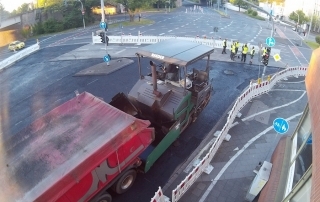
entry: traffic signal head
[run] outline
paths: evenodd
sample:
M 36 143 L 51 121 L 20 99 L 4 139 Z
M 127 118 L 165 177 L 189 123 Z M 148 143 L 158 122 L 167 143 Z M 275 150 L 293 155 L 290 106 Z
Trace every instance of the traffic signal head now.
M 102 31 L 99 35 L 101 39 L 101 42 L 104 43 L 105 43 L 105 37 L 103 32 Z

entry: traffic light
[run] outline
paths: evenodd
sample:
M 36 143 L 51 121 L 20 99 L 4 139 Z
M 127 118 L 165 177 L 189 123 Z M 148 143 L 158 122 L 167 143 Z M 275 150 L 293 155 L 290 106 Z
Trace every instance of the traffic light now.
M 105 43 L 105 36 L 103 32 L 102 31 L 99 35 L 101 39 L 101 42 L 104 43 Z
M 266 66 L 268 65 L 269 57 L 270 57 L 271 49 L 269 46 L 266 50 L 265 54 L 264 52 L 262 63 Z
M 107 43 L 107 47 L 108 45 L 109 39 L 107 35 L 106 37 L 104 32 L 101 32 L 99 35 L 101 39 L 102 44 L 103 43 Z

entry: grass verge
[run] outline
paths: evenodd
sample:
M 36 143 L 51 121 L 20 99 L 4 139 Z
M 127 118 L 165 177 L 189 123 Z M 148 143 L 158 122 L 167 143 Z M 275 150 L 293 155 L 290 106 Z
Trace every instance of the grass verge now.
M 247 11 L 243 13 L 247 14 L 246 15 L 252 18 L 259 19 L 257 20 L 265 21 L 265 18 L 261 17 L 257 15 L 258 16 L 254 16 L 252 15 L 247 13 Z
M 304 40 L 304 41 L 310 48 L 314 50 L 320 47 L 319 44 L 313 41 L 308 40 Z

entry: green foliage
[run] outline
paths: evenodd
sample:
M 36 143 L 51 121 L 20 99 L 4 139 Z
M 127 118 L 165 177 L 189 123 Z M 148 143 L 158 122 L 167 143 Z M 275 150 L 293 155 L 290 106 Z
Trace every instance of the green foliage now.
M 57 24 L 62 23 L 54 19 L 50 19 L 46 21 L 43 24 L 43 28 L 45 33 L 53 33 L 57 31 L 63 31 L 61 30 L 56 30 L 60 28 L 61 27 L 57 27 Z
M 320 35 L 317 35 L 315 38 L 316 42 L 320 45 Z
M 297 23 L 301 24 L 305 23 L 309 21 L 309 19 L 306 15 L 302 10 L 298 10 L 294 12 L 293 12 L 289 15 L 289 19 L 290 19 L 296 22 Z
M 31 29 L 28 27 L 24 28 L 21 30 L 21 35 L 25 38 L 27 38 L 31 36 Z
M 44 34 L 44 30 L 41 22 L 36 23 L 33 27 L 33 34 L 36 35 Z
M 253 11 L 250 7 L 247 11 L 248 14 L 252 14 Z
M 257 11 L 252 11 L 252 16 L 257 16 L 258 15 Z

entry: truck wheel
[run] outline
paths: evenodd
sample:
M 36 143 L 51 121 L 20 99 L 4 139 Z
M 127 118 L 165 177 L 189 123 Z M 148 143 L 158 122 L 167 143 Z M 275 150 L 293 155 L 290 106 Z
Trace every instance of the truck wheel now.
M 112 198 L 110 194 L 108 193 L 106 193 L 102 195 L 95 201 L 98 202 L 112 202 Z
M 136 178 L 136 176 L 137 174 L 135 170 L 131 169 L 131 170 L 126 171 L 115 184 L 114 183 L 113 189 L 117 194 L 121 194 L 127 191 L 133 184 Z

